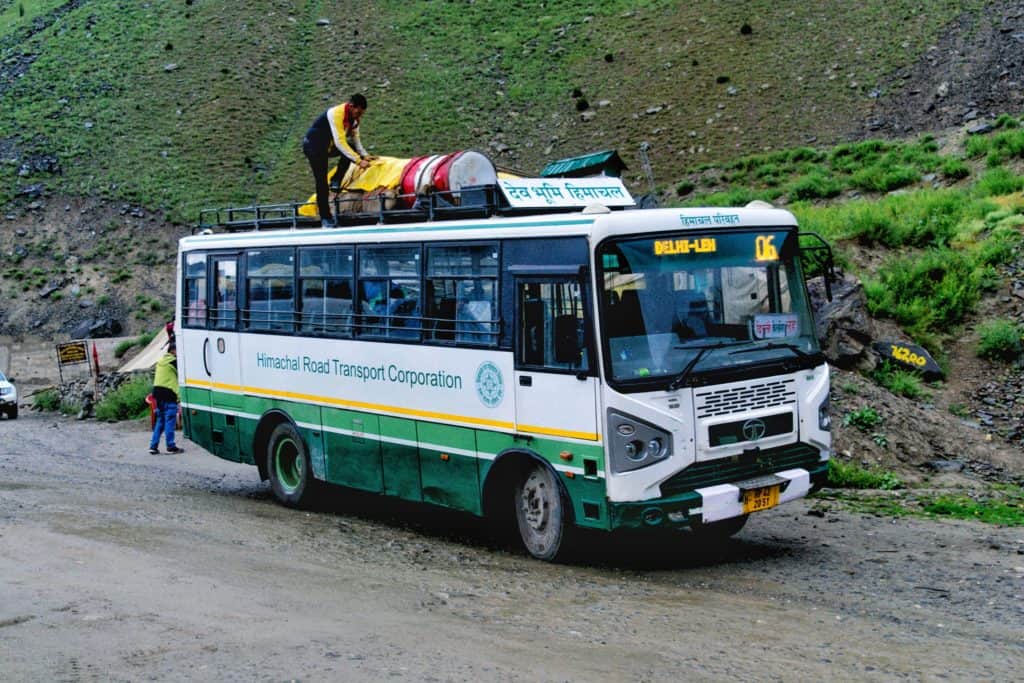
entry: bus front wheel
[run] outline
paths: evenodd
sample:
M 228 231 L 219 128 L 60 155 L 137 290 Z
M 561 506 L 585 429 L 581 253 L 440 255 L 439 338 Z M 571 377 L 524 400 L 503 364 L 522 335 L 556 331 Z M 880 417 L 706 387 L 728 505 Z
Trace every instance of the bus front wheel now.
M 520 536 L 527 551 L 536 558 L 547 561 L 553 561 L 566 558 L 571 522 L 568 516 L 568 505 L 552 470 L 537 462 L 528 468 L 517 485 L 515 496 L 515 513 Z
M 312 497 L 315 485 L 308 451 L 297 429 L 291 423 L 283 423 L 275 427 L 268 441 L 267 450 L 267 470 L 275 498 L 288 507 L 300 507 L 309 503 Z

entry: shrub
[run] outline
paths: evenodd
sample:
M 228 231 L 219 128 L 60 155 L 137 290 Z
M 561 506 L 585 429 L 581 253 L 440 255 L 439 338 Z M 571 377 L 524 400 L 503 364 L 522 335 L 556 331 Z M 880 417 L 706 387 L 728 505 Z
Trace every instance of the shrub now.
M 843 425 L 847 427 L 851 425 L 865 432 L 884 421 L 881 415 L 870 406 L 866 406 L 846 414 L 843 419 Z
M 892 366 L 886 361 L 871 373 L 871 377 L 879 384 L 895 394 L 914 399 L 927 395 L 921 375 L 916 372 Z
M 55 388 L 50 388 L 36 394 L 33 398 L 33 405 L 36 409 L 49 412 L 53 412 L 59 410 L 61 403 L 60 393 Z
M 683 180 L 677 184 L 676 191 L 679 196 L 684 196 L 692 192 L 695 188 L 695 184 L 691 181 L 687 180 Z
M 135 346 L 135 340 L 123 340 L 118 343 L 114 350 L 114 354 L 116 358 L 122 358 L 126 352 Z
M 920 180 L 920 172 L 911 166 L 901 165 L 879 164 L 864 168 L 854 173 L 851 181 L 854 186 L 866 191 L 879 192 L 888 192 L 914 183 Z
M 104 396 L 96 406 L 95 413 L 98 420 L 115 421 L 141 418 L 148 413 L 148 408 L 145 403 L 145 397 L 149 394 L 153 384 L 147 377 L 139 376 L 123 384 L 113 391 Z
M 851 463 L 844 463 L 834 458 L 829 461 L 828 479 L 831 486 L 836 487 L 864 489 L 892 490 L 902 488 L 904 485 L 901 479 L 894 473 L 878 469 L 867 469 Z
M 1024 187 L 1024 179 L 1008 170 L 1003 168 L 993 168 L 986 171 L 973 187 L 976 195 L 981 197 L 1007 195 L 1020 190 Z
M 891 260 L 880 269 L 877 278 L 865 281 L 865 291 L 869 311 L 874 315 L 887 316 L 896 320 L 920 343 L 927 346 L 924 336 L 928 333 L 941 332 L 963 321 L 964 317 L 974 306 L 980 297 L 981 285 L 981 273 L 965 253 L 943 248 L 930 250 L 918 256 L 905 256 Z
M 1020 127 L 1020 120 L 1008 114 L 1004 113 L 999 116 L 994 124 L 996 128 L 1014 129 Z
M 978 356 L 995 360 L 1013 361 L 1024 352 L 1024 327 L 1010 320 L 1000 319 L 986 322 L 978 326 L 979 340 L 977 351 Z
M 819 172 L 815 171 L 793 182 L 789 188 L 789 195 L 792 201 L 823 199 L 838 196 L 842 189 L 842 185 L 836 180 L 825 176 Z
M 942 162 L 941 169 L 942 175 L 948 179 L 953 180 L 959 180 L 965 178 L 970 175 L 970 169 L 962 160 L 954 158 L 948 158 Z

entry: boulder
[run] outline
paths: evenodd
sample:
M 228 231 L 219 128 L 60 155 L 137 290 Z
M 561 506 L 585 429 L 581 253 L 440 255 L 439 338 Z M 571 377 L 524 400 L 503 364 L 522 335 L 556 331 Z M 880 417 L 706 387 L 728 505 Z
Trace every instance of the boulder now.
M 835 366 L 846 369 L 856 368 L 872 370 L 876 362 L 874 354 L 869 351 L 875 334 L 874 327 L 866 305 L 866 298 L 862 283 L 853 276 L 837 271 L 837 278 L 831 283 L 832 301 L 827 301 L 824 280 L 821 276 L 808 280 L 808 290 L 815 317 L 816 335 L 828 361 Z

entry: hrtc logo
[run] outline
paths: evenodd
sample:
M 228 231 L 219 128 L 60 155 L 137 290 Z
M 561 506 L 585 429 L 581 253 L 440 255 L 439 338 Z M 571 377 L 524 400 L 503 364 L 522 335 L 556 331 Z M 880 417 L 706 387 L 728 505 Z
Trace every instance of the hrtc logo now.
M 485 361 L 478 368 L 475 378 L 475 384 L 479 400 L 488 408 L 493 408 L 500 404 L 503 398 L 503 378 L 500 370 L 493 362 Z
M 757 261 L 774 261 L 778 260 L 778 253 L 777 249 L 773 243 L 774 238 L 773 234 L 768 236 L 757 236 L 755 244 L 755 257 Z
M 761 419 L 749 419 L 742 426 L 742 432 L 745 439 L 749 441 L 756 441 L 762 438 L 766 432 L 766 425 Z

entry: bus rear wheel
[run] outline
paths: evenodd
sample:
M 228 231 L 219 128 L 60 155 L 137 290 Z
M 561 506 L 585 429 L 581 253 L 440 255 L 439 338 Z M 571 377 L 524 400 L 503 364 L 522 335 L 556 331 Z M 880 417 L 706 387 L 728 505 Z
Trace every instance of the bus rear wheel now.
M 536 463 L 528 468 L 517 485 L 514 499 L 517 524 L 522 541 L 527 551 L 536 558 L 547 561 L 565 560 L 568 550 L 571 521 L 568 517 L 568 505 L 553 472 L 549 467 Z
M 310 503 L 314 493 L 315 484 L 308 451 L 297 429 L 291 423 L 282 423 L 273 430 L 267 444 L 266 464 L 273 493 L 276 499 L 288 507 L 301 507 Z

